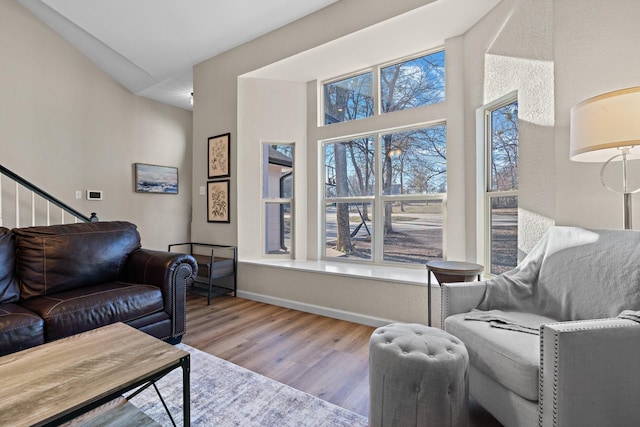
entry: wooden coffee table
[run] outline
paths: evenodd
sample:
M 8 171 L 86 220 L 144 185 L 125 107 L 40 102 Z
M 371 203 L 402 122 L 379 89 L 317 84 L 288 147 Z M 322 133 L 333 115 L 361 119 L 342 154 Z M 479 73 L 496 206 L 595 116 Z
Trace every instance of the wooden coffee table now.
M 183 371 L 183 417 L 185 426 L 190 426 L 190 389 L 189 382 L 190 360 L 189 353 L 122 323 L 117 323 L 15 353 L 0 357 L 0 424 L 13 426 L 30 425 L 56 425 L 69 420 L 119 397 L 125 392 L 157 380 L 180 366 Z

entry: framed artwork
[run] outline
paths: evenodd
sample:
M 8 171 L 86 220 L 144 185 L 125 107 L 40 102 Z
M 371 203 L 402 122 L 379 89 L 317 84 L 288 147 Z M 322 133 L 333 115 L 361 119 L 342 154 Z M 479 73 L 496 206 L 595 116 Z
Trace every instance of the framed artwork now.
M 230 180 L 215 181 L 211 181 L 207 183 L 207 222 L 215 222 L 230 223 L 230 214 L 229 210 L 230 206 Z
M 210 179 L 230 177 L 230 133 L 223 134 L 208 138 L 208 178 Z
M 161 166 L 139 163 L 134 163 L 134 179 L 135 191 L 141 193 L 178 194 L 178 167 Z

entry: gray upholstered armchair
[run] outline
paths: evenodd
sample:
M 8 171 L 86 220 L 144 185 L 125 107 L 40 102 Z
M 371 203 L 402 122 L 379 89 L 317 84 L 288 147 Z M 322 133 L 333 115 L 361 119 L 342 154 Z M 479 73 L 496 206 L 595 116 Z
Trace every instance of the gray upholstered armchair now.
M 461 339 L 466 345 L 470 358 L 469 385 L 471 395 L 505 426 L 621 426 L 640 425 L 640 232 L 591 230 L 571 227 L 552 227 L 546 235 L 515 269 L 484 282 L 442 284 L 442 324 L 447 331 Z

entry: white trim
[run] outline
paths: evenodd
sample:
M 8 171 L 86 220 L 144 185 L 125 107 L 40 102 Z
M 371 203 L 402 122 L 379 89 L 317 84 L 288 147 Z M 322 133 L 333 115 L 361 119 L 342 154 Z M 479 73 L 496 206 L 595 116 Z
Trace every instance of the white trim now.
M 396 322 L 392 320 L 369 316 L 337 309 L 278 298 L 246 291 L 238 290 L 237 295 L 238 297 L 256 301 L 272 305 L 293 309 L 300 311 L 333 318 L 374 327 L 380 327 Z
M 261 265 L 267 267 L 289 269 L 354 278 L 377 280 L 416 286 L 427 286 L 427 269 L 422 265 L 413 264 L 415 266 L 400 267 L 384 265 L 374 265 L 370 263 L 361 263 L 342 261 L 326 261 L 271 259 L 264 259 L 260 260 L 238 260 L 240 264 L 247 263 L 245 264 Z
M 486 236 L 486 215 L 485 188 L 486 164 L 487 164 L 485 143 L 486 139 L 486 127 L 485 116 L 486 106 L 481 106 L 476 111 L 476 211 L 476 261 L 478 264 L 485 265 L 486 255 Z

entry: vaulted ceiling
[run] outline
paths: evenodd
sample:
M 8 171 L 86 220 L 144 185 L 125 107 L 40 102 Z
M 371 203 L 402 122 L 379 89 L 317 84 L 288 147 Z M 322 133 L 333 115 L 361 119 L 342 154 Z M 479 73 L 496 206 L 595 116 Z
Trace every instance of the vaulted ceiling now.
M 338 0 L 94 0 L 17 0 L 24 6 L 93 61 L 132 93 L 190 110 L 190 93 L 193 87 L 192 70 L 193 65 L 274 30 L 333 3 Z
M 193 66 L 203 61 L 263 35 L 334 3 L 339 0 L 85 0 L 16 0 L 73 45 L 132 93 L 185 109 L 191 109 L 191 93 L 193 89 Z M 462 34 L 501 0 L 428 0 L 421 8 L 357 32 L 343 38 L 255 71 L 252 75 L 264 78 L 274 76 L 303 81 L 335 75 L 417 52 L 428 46 L 441 46 L 447 38 Z

